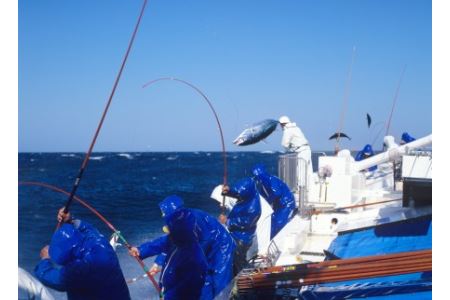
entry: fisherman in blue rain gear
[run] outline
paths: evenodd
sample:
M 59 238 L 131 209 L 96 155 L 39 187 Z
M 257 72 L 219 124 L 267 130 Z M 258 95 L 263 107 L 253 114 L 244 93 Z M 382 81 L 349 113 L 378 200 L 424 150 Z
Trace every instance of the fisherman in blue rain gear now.
M 80 220 L 72 220 L 69 213 L 64 213 L 63 208 L 59 211 L 58 220 L 64 223 L 53 235 L 49 246 L 45 246 L 41 251 L 40 255 L 42 259 L 34 271 L 35 276 L 45 285 L 59 291 L 66 291 L 69 300 L 82 300 L 115 299 L 119 300 L 130 299 L 128 288 L 119 264 L 116 254 L 106 238 L 88 223 Z
M 404 132 L 401 137 L 401 141 L 400 143 L 401 145 L 409 143 L 415 141 L 416 139 L 411 136 L 406 132 Z
M 295 198 L 287 185 L 282 180 L 275 176 L 269 174 L 266 170 L 264 165 L 259 164 L 254 167 L 253 171 L 252 171 L 258 192 L 262 195 L 273 208 L 273 212 L 271 218 L 271 239 L 290 221 L 295 214 L 296 211 Z
M 185 210 L 190 212 L 194 217 L 196 221 L 196 226 L 194 231 L 198 238 L 200 246 L 205 254 L 208 264 L 208 272 L 204 286 L 201 295 L 201 299 L 213 299 L 231 280 L 233 276 L 232 270 L 233 262 L 233 253 L 235 248 L 235 244 L 229 232 L 215 218 L 203 211 L 197 209 L 185 208 L 183 201 L 180 197 L 173 195 L 164 199 L 159 205 L 165 219 L 171 217 L 171 215 L 180 210 Z M 155 261 L 155 263 L 165 269 L 166 257 L 169 257 L 174 249 L 173 243 L 169 237 L 171 235 L 166 235 L 143 244 L 137 248 L 132 249 L 129 254 L 134 255 L 138 254 L 142 259 L 159 254 Z
M 374 155 L 374 152 L 371 145 L 370 144 L 366 144 L 362 150 L 357 153 L 355 157 L 355 161 L 360 161 L 370 157 Z M 368 171 L 374 171 L 378 168 L 377 167 L 376 165 L 369 168 Z
M 208 269 L 206 258 L 198 242 L 198 238 L 196 234 L 196 219 L 192 211 L 185 209 L 179 209 L 166 218 L 170 238 L 174 245 L 174 249 L 170 254 L 161 276 L 162 293 L 165 300 L 176 300 L 180 299 L 195 300 L 200 298 L 205 281 Z
M 250 178 L 246 178 L 239 181 L 232 187 L 224 186 L 221 194 L 238 199 L 230 212 L 226 221 L 226 226 L 235 240 L 237 245 L 234 258 L 234 274 L 236 274 L 247 264 L 246 255 L 248 250 L 252 244 L 256 229 L 257 223 L 261 214 L 260 196 L 256 189 L 254 181 Z

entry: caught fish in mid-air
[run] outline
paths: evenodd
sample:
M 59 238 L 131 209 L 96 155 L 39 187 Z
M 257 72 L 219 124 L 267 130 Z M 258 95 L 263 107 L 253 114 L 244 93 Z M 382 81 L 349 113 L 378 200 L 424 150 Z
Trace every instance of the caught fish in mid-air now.
M 245 129 L 233 142 L 235 144 L 239 146 L 249 145 L 254 144 L 264 139 L 270 135 L 276 128 L 279 123 L 278 121 L 271 119 L 267 119 L 260 122 L 256 123 L 249 128 Z
M 368 127 L 369 129 L 372 122 L 371 116 L 367 113 L 366 114 L 367 121 Z
M 349 139 L 350 140 L 352 139 L 344 133 L 338 132 L 340 133 L 334 133 L 330 138 L 329 136 L 329 140 L 336 139 L 339 137 L 340 138 L 344 138 L 344 137 Z

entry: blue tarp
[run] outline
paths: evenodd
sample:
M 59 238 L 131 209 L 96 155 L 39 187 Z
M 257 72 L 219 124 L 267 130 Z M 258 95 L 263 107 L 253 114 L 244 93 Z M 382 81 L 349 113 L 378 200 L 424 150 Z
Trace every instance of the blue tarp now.
M 419 292 L 411 293 L 407 295 L 407 300 L 431 300 L 432 298 L 432 291 L 427 291 L 423 292 Z M 397 294 L 395 295 L 378 296 L 372 297 L 371 296 L 370 300 L 405 300 L 406 295 L 402 294 Z
M 431 216 L 416 218 L 394 223 L 379 225 L 372 228 L 340 234 L 331 244 L 328 250 L 334 254 L 341 258 L 349 258 L 376 255 L 431 249 L 432 245 L 432 223 Z
M 341 234 L 333 241 L 328 250 L 341 258 L 351 258 L 430 249 L 432 245 L 432 223 L 431 216 L 429 216 L 388 224 L 380 225 L 375 227 Z M 306 286 L 299 291 L 300 298 L 305 300 L 316 299 L 345 299 L 366 298 L 383 300 L 406 299 L 431 299 L 432 277 L 432 272 L 420 272 L 409 274 L 371 278 Z
M 403 299 L 406 294 L 410 294 L 422 292 L 431 292 L 432 287 L 431 272 L 424 272 L 422 273 L 414 273 L 401 275 L 381 277 L 361 279 L 349 281 L 306 286 L 301 289 L 300 294 L 302 298 L 306 300 L 315 299 L 348 299 L 374 297 L 392 295 L 403 295 Z

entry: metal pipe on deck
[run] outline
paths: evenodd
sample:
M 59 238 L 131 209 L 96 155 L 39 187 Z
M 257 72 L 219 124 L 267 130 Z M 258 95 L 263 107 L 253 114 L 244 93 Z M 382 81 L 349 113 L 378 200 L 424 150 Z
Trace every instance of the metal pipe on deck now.
M 358 172 L 369 168 L 373 166 L 381 164 L 389 161 L 393 161 L 398 158 L 402 155 L 413 149 L 424 147 L 430 145 L 432 142 L 432 134 L 416 140 L 407 144 L 390 149 L 387 151 L 354 163 L 353 168 L 354 172 Z

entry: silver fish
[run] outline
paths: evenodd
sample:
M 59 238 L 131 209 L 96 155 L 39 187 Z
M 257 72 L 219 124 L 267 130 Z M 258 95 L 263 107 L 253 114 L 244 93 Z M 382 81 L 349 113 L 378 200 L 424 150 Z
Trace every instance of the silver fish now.
M 279 123 L 278 121 L 271 119 L 267 119 L 260 122 L 256 123 L 249 128 L 245 129 L 233 142 L 235 144 L 239 146 L 249 145 L 254 144 L 267 137 L 274 131 Z

